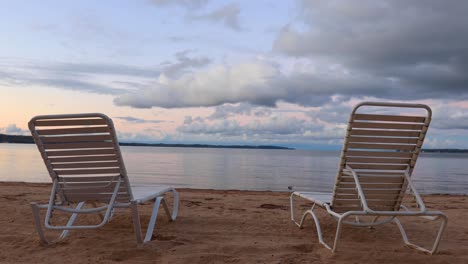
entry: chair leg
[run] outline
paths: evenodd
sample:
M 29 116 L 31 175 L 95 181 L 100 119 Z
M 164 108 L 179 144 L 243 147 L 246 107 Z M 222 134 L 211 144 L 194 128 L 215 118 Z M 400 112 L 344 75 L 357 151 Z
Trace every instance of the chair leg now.
M 145 243 L 151 241 L 151 240 L 156 222 L 157 217 L 159 209 L 161 202 L 163 202 L 164 207 L 167 214 L 170 216 L 168 208 L 166 203 L 165 202 L 163 197 L 157 197 L 155 201 L 150 219 L 147 229 L 145 237 L 143 243 Z
M 179 196 L 178 192 L 174 189 L 171 190 L 171 191 L 173 194 L 173 210 L 171 216 L 170 214 L 171 221 L 175 221 L 177 217 L 178 213 L 179 203 Z M 166 203 L 164 203 L 165 209 L 166 212 L 169 217 L 169 208 L 168 208 Z
M 74 222 L 75 222 L 78 215 L 77 213 L 73 213 L 68 222 L 66 226 L 69 227 L 73 226 Z M 70 230 L 64 229 L 59 237 L 59 239 L 63 239 L 68 235 L 69 231 Z M 80 209 L 84 206 L 85 202 L 80 202 L 75 209 Z
M 338 250 L 337 249 L 341 235 L 342 230 L 342 226 L 345 220 L 349 215 L 345 215 L 341 217 L 338 218 L 338 222 L 334 241 L 333 247 L 332 247 L 324 241 L 322 232 L 319 220 L 317 216 L 314 212 L 315 207 L 315 203 L 311 209 L 307 210 L 303 215 L 299 223 L 295 221 L 294 214 L 293 206 L 294 206 L 293 193 L 290 197 L 291 213 L 291 220 L 300 228 L 302 228 L 307 215 L 311 215 L 314 220 L 317 232 L 317 235 L 320 243 L 325 247 L 330 250 L 334 253 Z
M 441 222 L 439 229 L 437 233 L 437 236 L 432 247 L 430 250 L 422 247 L 410 242 L 403 226 L 399 220 L 395 217 L 393 221 L 396 223 L 399 229 L 403 239 L 406 245 L 410 247 L 421 251 L 432 255 L 433 254 L 437 252 L 441 237 L 445 228 L 447 224 L 448 219 L 446 215 L 440 212 L 437 212 L 436 216 L 430 219 L 430 220 L 434 221 L 440 218 L 442 219 Z M 423 218 L 427 219 L 427 216 Z
M 171 215 L 171 213 L 165 199 L 161 196 L 156 198 L 155 201 L 149 223 L 147 229 L 144 241 L 144 243 L 151 241 L 155 226 L 160 205 L 162 204 L 167 217 L 168 217 L 169 222 L 175 221 L 176 218 L 178 213 L 178 207 L 179 199 L 178 194 L 176 190 L 172 190 L 174 196 L 173 205 L 173 210 Z
M 299 226 L 299 225 L 296 220 L 295 222 L 294 211 L 294 194 L 293 192 L 290 196 L 290 217 L 293 222 L 297 225 Z
M 345 222 L 345 219 L 350 215 L 344 215 L 338 218 L 337 228 L 336 230 L 334 242 L 333 247 L 332 247 L 326 243 L 323 239 L 323 237 L 320 225 L 318 218 L 314 212 L 313 213 L 314 208 L 311 209 L 305 212 L 301 220 L 299 227 L 302 228 L 302 227 L 304 220 L 309 213 L 313 218 L 316 226 L 318 238 L 320 243 L 328 249 L 332 251 L 334 254 L 337 250 L 339 242 L 339 240 L 341 237 L 342 227 Z
M 132 212 L 132 216 L 134 228 L 135 233 L 138 246 L 143 244 L 143 240 L 142 236 L 140 219 L 138 209 L 138 205 L 136 201 L 131 201 L 131 203 L 130 207 Z
M 138 210 L 138 205 L 137 201 L 132 201 L 131 204 L 132 215 L 134 224 L 134 229 L 136 234 L 137 244 L 141 245 L 150 241 L 152 237 L 156 223 L 157 218 L 160 206 L 162 204 L 165 212 L 170 222 L 175 221 L 178 213 L 179 197 L 178 192 L 174 189 L 170 190 L 173 194 L 173 209 L 171 214 L 170 210 L 163 196 L 156 197 L 155 200 L 150 218 L 146 232 L 145 237 L 143 238 L 141 225 L 140 222 L 140 218 Z
M 45 235 L 44 229 L 41 223 L 40 211 L 41 207 L 36 203 L 31 203 L 32 212 L 35 224 L 35 227 L 42 242 L 47 245 L 53 244 L 59 240 L 66 238 L 69 232 L 67 229 L 63 230 L 56 241 L 50 241 Z M 77 213 L 73 213 L 70 217 L 66 225 L 68 227 L 74 226 L 73 225 L 76 220 L 78 215 Z M 75 209 L 80 209 L 84 206 L 85 202 L 80 202 L 76 207 Z
M 294 198 L 295 194 L 293 192 L 290 196 L 290 208 L 291 220 L 300 228 L 302 228 L 302 223 L 307 212 L 307 211 L 304 213 L 300 222 L 300 223 L 295 220 L 294 205 Z M 315 203 L 311 208 L 310 210 L 313 210 L 315 206 Z
M 49 240 L 46 237 L 44 232 L 44 228 L 42 226 L 40 218 L 40 209 L 37 203 L 32 203 L 29 205 L 31 205 L 33 217 L 34 218 L 35 228 L 40 238 L 41 242 L 47 245 L 51 244 Z
M 105 220 L 104 219 L 104 214 L 101 212 L 99 212 L 98 215 L 101 221 Z M 91 205 L 95 208 L 99 207 L 98 206 L 97 202 L 93 201 L 92 203 L 91 201 Z M 111 220 L 112 214 L 111 215 L 109 218 L 108 223 Z M 112 211 L 114 210 L 113 208 Z
M 337 228 L 335 236 L 334 245 L 332 251 L 334 254 L 337 250 L 337 249 L 339 242 L 339 238 L 340 240 L 342 230 L 343 222 L 346 217 L 344 216 L 342 217 L 340 217 L 337 224 Z
M 303 226 L 304 220 L 306 219 L 307 215 L 311 215 L 314 220 L 316 228 L 318 238 L 320 243 L 328 249 L 333 251 L 333 248 L 324 241 L 320 224 L 318 218 L 314 212 L 313 213 L 314 208 L 311 209 L 306 211 L 303 215 L 299 224 L 298 223 L 299 228 L 302 228 Z

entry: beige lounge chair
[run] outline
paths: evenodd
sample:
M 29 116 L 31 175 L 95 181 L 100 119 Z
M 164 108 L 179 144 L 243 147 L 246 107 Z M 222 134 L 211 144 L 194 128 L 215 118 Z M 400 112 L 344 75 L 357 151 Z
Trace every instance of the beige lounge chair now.
M 339 167 L 333 192 L 325 193 L 293 191 L 290 198 L 291 212 L 291 218 L 301 229 L 307 215 L 311 215 L 315 221 L 319 242 L 334 253 L 337 249 L 343 224 L 368 227 L 394 222 L 398 226 L 405 244 L 422 251 L 433 254 L 437 251 L 441 236 L 445 228 L 447 221 L 446 215 L 438 211 L 428 211 L 410 179 L 423 143 L 431 118 L 431 110 L 427 105 L 415 104 L 364 102 L 356 106 L 351 114 L 343 147 Z M 418 216 L 431 220 L 443 219 L 433 245 L 431 249 L 426 249 L 410 242 L 402 225 L 399 218 L 409 216 Z M 318 216 L 313 212 L 317 206 L 323 208 L 338 222 L 334 242 L 332 246 L 324 242 Z M 398 110 L 414 108 L 422 109 L 427 115 L 390 115 L 362 113 L 357 112 L 367 109 L 389 109 Z M 312 208 L 305 211 L 299 224 L 294 218 L 294 200 L 295 196 L 303 198 L 313 203 Z M 412 209 L 402 204 L 402 199 L 408 189 L 414 196 L 418 208 Z
M 53 242 L 46 237 L 44 229 L 63 230 L 57 239 L 64 239 L 70 230 L 81 229 L 94 229 L 104 226 L 111 218 L 115 208 L 130 208 L 132 213 L 134 229 L 136 236 L 137 243 L 142 244 L 151 240 L 161 202 L 170 221 L 175 221 L 178 210 L 178 192 L 170 186 L 147 186 L 131 188 L 120 150 L 112 120 L 105 115 L 96 113 L 88 114 L 53 115 L 35 116 L 29 123 L 29 128 L 36 144 L 44 161 L 53 183 L 51 194 L 48 204 L 31 203 L 36 229 L 42 242 L 49 244 Z M 142 234 L 137 205 L 154 200 L 153 209 L 145 237 Z M 79 214 L 97 214 L 101 217 L 101 221 L 95 224 L 87 225 L 74 225 Z M 68 222 L 62 225 L 52 224 L 51 221 L 54 211 L 59 211 L 70 214 Z M 164 198 L 164 194 L 171 191 L 173 195 L 173 210 L 171 214 Z M 47 209 L 45 221 L 41 221 L 40 214 L 40 209 Z

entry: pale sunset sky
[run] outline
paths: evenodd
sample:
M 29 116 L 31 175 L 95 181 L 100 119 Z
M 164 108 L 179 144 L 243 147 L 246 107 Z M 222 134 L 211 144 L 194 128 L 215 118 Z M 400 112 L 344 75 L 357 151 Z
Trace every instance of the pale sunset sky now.
M 234 1 L 192 0 L 22 1 L 3 1 L 0 13 L 0 134 L 28 134 L 27 123 L 34 115 L 94 112 L 103 112 L 115 121 L 120 141 L 132 142 L 276 145 L 307 149 L 336 149 L 340 147 L 349 113 L 354 105 L 363 100 L 427 103 L 433 110 L 433 120 L 424 148 L 468 148 L 468 1 L 447 0 L 407 1 L 400 0 L 336 1 L 332 0 L 298 1 L 248 0 Z

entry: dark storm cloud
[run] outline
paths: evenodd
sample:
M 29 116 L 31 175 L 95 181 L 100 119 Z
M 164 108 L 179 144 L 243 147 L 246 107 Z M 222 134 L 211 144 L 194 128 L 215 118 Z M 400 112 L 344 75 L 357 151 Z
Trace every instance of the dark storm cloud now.
M 217 23 L 221 23 L 225 26 L 233 30 L 237 31 L 241 31 L 242 29 L 239 23 L 240 6 L 236 3 L 231 3 L 223 6 L 218 9 L 212 11 L 205 14 L 199 15 L 191 15 L 187 17 L 191 20 L 204 20 L 211 21 Z
M 292 24 L 285 26 L 276 39 L 273 46 L 274 50 L 291 56 L 312 58 L 326 58 L 345 67 L 353 74 L 368 75 L 380 80 L 381 85 L 376 85 L 371 95 L 378 96 L 382 93 L 387 98 L 394 98 L 399 96 L 386 95 L 381 90 L 388 89 L 388 85 L 393 83 L 392 92 L 403 92 L 398 99 L 413 99 L 460 96 L 467 97 L 468 87 L 468 32 L 467 1 L 430 1 L 302 1 L 301 31 Z
M 175 77 L 187 72 L 188 70 L 205 66 L 212 62 L 210 58 L 204 57 L 189 57 L 188 55 L 192 50 L 185 50 L 180 52 L 175 53 L 176 62 L 166 62 L 161 65 L 161 72 L 165 74 L 166 76 L 171 77 Z
M 117 116 L 119 117 L 114 117 L 114 118 L 123 120 L 129 122 L 142 124 L 145 123 L 154 123 L 154 124 L 166 122 L 168 121 L 160 120 L 153 120 L 145 119 L 129 116 Z
M 161 6 L 159 7 L 168 6 L 178 6 L 183 7 L 189 9 L 199 8 L 204 6 L 207 4 L 208 0 L 149 0 L 150 3 L 156 6 Z

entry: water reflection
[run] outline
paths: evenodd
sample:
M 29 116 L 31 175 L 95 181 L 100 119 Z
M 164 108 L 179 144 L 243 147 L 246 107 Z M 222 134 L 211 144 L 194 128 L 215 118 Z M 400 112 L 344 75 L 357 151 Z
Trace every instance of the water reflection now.
M 293 186 L 308 190 L 317 191 L 332 190 L 340 153 L 338 152 L 275 150 L 216 149 L 177 148 L 123 147 L 122 150 L 125 162 L 132 184 L 170 184 L 178 187 L 224 189 L 265 190 L 286 191 L 288 186 Z M 418 161 L 413 178 L 418 189 L 424 193 L 468 193 L 467 154 L 453 154 L 423 153 Z M 37 150 L 34 145 L 8 144 L 0 144 L 0 181 L 51 182 Z

